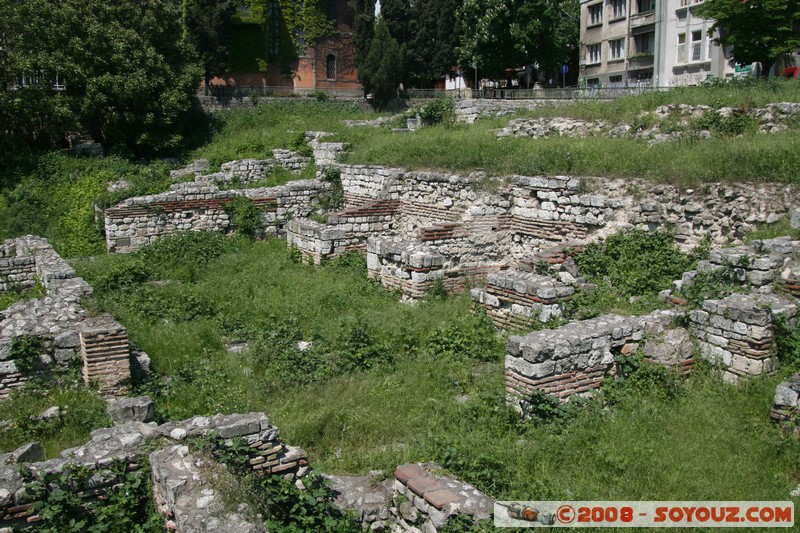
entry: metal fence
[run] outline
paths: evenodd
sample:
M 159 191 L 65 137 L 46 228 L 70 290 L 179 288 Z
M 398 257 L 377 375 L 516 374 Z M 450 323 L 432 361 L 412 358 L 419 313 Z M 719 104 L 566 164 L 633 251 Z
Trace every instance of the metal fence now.
M 201 96 L 227 97 L 234 98 L 258 96 L 265 97 L 313 97 L 322 96 L 338 98 L 364 98 L 363 90 L 356 89 L 297 88 L 290 86 L 258 86 L 240 85 L 238 86 L 223 86 L 201 87 L 196 95 Z
M 400 94 L 407 99 L 426 99 L 446 96 L 458 99 L 504 99 L 508 100 L 523 99 L 562 100 L 585 99 L 609 99 L 642 94 L 648 92 L 669 90 L 669 87 L 635 86 L 579 87 L 526 89 L 514 88 L 510 89 L 486 88 L 475 91 L 469 88 L 452 90 L 436 89 L 407 89 Z M 365 97 L 361 89 L 326 89 L 296 88 L 289 86 L 247 86 L 241 85 L 234 87 L 217 87 L 201 88 L 198 92 L 198 96 L 228 97 L 232 98 L 245 97 L 324 97 L 348 99 L 359 99 Z
M 642 94 L 647 92 L 669 90 L 665 87 L 639 86 L 630 86 L 626 87 L 575 87 L 531 89 L 502 89 L 488 88 L 477 91 L 472 91 L 472 98 L 479 99 L 552 99 L 556 100 L 561 99 L 609 99 Z

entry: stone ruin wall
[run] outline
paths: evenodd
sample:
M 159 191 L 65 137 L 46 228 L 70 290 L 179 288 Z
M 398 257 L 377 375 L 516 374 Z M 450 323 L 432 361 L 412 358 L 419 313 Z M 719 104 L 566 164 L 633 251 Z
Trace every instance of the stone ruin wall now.
M 160 425 L 135 417 L 112 427 L 93 431 L 90 441 L 84 445 L 62 451 L 59 458 L 41 461 L 41 449 L 15 452 L 4 457 L 0 469 L 0 528 L 20 528 L 34 524 L 40 520 L 33 512 L 36 501 L 26 486 L 31 480 L 42 480 L 48 475 L 76 467 L 88 469 L 89 475 L 81 486 L 60 486 L 66 490 L 77 493 L 84 501 L 100 501 L 120 480 L 114 466 L 124 465 L 126 471 L 139 470 L 149 452 L 157 508 L 167 518 L 167 526 L 178 531 L 216 531 L 214 524 L 225 526 L 247 522 L 241 515 L 225 513 L 221 496 L 204 477 L 205 473 L 184 443 L 187 439 L 208 437 L 214 435 L 222 439 L 222 446 L 231 446 L 233 439 L 243 439 L 247 446 L 246 453 L 253 471 L 265 475 L 278 475 L 291 480 L 302 478 L 309 469 L 307 455 L 302 449 L 286 445 L 279 438 L 279 431 L 262 412 L 240 415 L 217 415 L 210 417 L 200 416 L 178 422 L 170 422 Z M 18 463 L 25 463 L 31 473 L 30 478 L 24 477 Z M 155 451 L 151 451 L 160 438 L 164 443 Z M 140 399 L 124 399 L 121 404 Z
M 132 350 L 125 328 L 109 315 L 92 316 L 79 304 L 82 298 L 91 294 L 92 289 L 53 249 L 46 239 L 30 236 L 5 241 L 2 250 L 5 259 L 34 266 L 34 277 L 40 280 L 46 292 L 45 297 L 17 302 L 6 309 L 0 311 L 0 399 L 7 397 L 10 392 L 35 376 L 65 370 L 72 365 L 81 365 L 85 382 L 97 384 L 101 395 L 112 396 L 124 395 L 127 391 L 125 384 L 130 380 L 132 364 L 134 371 L 144 371 L 149 363 L 145 354 Z M 32 354 L 38 359 L 22 361 L 14 358 L 14 343 L 24 337 L 36 337 L 42 342 L 41 354 Z
M 168 192 L 147 196 L 128 199 L 115 206 L 105 210 L 105 223 L 106 241 L 109 252 L 131 252 L 166 235 L 182 231 L 215 231 L 226 232 L 231 229 L 230 217 L 226 210 L 226 205 L 239 195 L 249 198 L 263 211 L 263 223 L 268 232 L 280 233 L 288 219 L 307 217 L 314 211 L 319 195 L 329 189 L 329 184 L 314 180 L 298 180 L 279 187 L 229 190 L 220 190 L 215 186 L 196 183 L 182 183 L 173 185 Z
M 679 245 L 686 249 L 694 247 L 708 234 L 716 244 L 741 235 L 756 223 L 777 221 L 796 203 L 798 193 L 791 187 L 768 185 L 734 184 L 710 184 L 697 189 L 687 189 L 635 180 L 588 178 L 515 176 L 505 179 L 499 179 L 358 165 L 336 165 L 340 169 L 346 210 L 329 218 L 329 226 L 346 230 L 349 248 L 356 248 L 366 239 L 369 264 L 377 270 L 369 274 L 392 288 L 398 285 L 397 273 L 406 270 L 405 280 L 411 276 L 411 270 L 388 257 L 369 257 L 378 244 L 370 244 L 370 239 L 389 238 L 407 241 L 405 245 L 445 257 L 439 275 L 454 287 L 463 288 L 471 283 L 480 282 L 489 274 L 525 261 L 544 248 L 568 241 L 583 243 L 611 234 L 625 227 L 673 230 Z M 410 292 L 419 293 L 422 288 L 413 288 Z M 472 278 L 468 283 L 457 278 Z
M 28 488 L 32 482 L 41 482 L 57 474 L 78 470 L 87 473 L 81 477 L 60 476 L 49 482 L 49 490 L 63 489 L 75 493 L 86 503 L 103 501 L 123 480 L 120 476 L 149 466 L 153 487 L 153 498 L 157 511 L 164 516 L 166 529 L 186 533 L 229 530 L 233 533 L 260 533 L 265 531 L 263 524 L 245 504 L 232 509 L 219 489 L 219 467 L 211 454 L 194 451 L 196 439 L 229 449 L 240 441 L 246 445 L 235 452 L 245 455 L 254 475 L 279 476 L 303 489 L 303 480 L 312 469 L 305 450 L 285 444 L 279 437 L 280 432 L 263 413 L 199 416 L 181 421 L 156 424 L 153 402 L 149 397 L 120 399 L 108 404 L 115 426 L 94 430 L 86 444 L 62 451 L 59 458 L 43 461 L 43 451 L 39 443 L 29 443 L 10 453 L 0 455 L 0 531 L 11 531 L 37 525 L 43 519 L 35 514 L 38 495 Z M 332 490 L 333 502 L 340 510 L 352 512 L 364 530 L 437 531 L 444 527 L 453 515 L 466 515 L 475 520 L 490 519 L 495 502 L 472 486 L 447 475 L 443 469 L 434 463 L 400 465 L 387 480 L 379 470 L 363 477 L 324 475 Z M 239 482 L 229 475 L 224 484 L 235 487 Z

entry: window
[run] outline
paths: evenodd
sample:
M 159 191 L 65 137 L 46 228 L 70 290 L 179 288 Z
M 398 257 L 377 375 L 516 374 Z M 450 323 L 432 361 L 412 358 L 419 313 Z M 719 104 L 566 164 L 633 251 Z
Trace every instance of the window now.
M 617 19 L 626 17 L 626 0 L 612 0 L 612 19 Z
M 326 78 L 331 80 L 336 79 L 336 57 L 332 54 L 328 54 L 326 62 Z
M 614 76 L 610 76 L 609 79 L 609 83 L 612 84 L 621 84 L 622 82 L 622 76 L 620 75 L 616 75 Z
M 336 1 L 338 0 L 328 0 L 327 5 L 327 15 L 329 19 L 335 21 L 337 17 L 336 6 Z
M 653 55 L 654 51 L 655 33 L 653 32 L 649 32 L 634 36 L 634 42 L 637 54 L 644 55 Z
M 691 62 L 701 61 L 702 30 L 697 30 L 691 32 Z
M 624 59 L 625 55 L 625 38 L 622 38 L 610 41 L 609 42 L 610 56 L 611 60 L 617 60 Z
M 677 63 L 681 64 L 682 63 L 686 63 L 686 35 L 687 34 L 683 33 L 678 34 L 677 53 Z
M 589 19 L 589 24 L 590 26 L 602 24 L 603 6 L 602 2 L 597 4 L 591 5 L 588 7 Z
M 601 62 L 601 44 L 594 44 L 587 47 L 587 64 L 595 64 Z
M 598 78 L 591 78 L 586 80 L 586 84 L 588 88 L 599 88 L 600 86 L 600 79 Z
M 637 0 L 637 13 L 642 13 L 655 10 L 655 0 Z

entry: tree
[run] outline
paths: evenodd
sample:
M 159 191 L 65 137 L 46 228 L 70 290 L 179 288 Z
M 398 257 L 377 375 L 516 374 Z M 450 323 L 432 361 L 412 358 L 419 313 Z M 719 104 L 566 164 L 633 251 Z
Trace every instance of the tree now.
M 731 46 L 734 59 L 740 63 L 747 64 L 760 61 L 766 70 L 780 55 L 796 52 L 800 49 L 800 3 L 796 0 L 707 0 L 698 9 L 698 14 L 704 17 L 715 21 L 711 29 L 718 32 L 715 42 L 723 46 Z
M 379 107 L 385 106 L 396 94 L 399 83 L 402 79 L 403 71 L 401 65 L 404 63 L 399 43 L 391 35 L 387 25 L 381 16 L 377 21 L 374 37 L 367 58 L 359 70 L 359 78 L 366 92 L 372 94 L 374 103 Z
M 190 46 L 181 39 L 180 4 L 170 0 L 149 0 L 145 2 L 106 2 L 102 0 L 27 0 L 23 2 L 2 2 L 0 25 L 4 50 L 1 58 L 0 121 L 4 141 L 24 139 L 30 143 L 49 146 L 61 139 L 68 129 L 79 129 L 110 147 L 123 147 L 136 153 L 143 153 L 177 146 L 182 139 L 180 129 L 191 107 L 191 96 L 195 93 L 201 72 Z M 13 78 L 26 75 L 27 83 L 17 84 Z M 63 85 L 53 88 L 56 78 Z
M 579 0 L 465 0 L 460 15 L 463 39 L 459 51 L 462 62 L 471 64 L 476 61 L 483 73 L 493 76 L 501 76 L 506 68 L 537 63 L 541 69 L 555 71 L 560 64 L 576 62 L 579 37 Z
M 380 15 L 387 27 L 391 36 L 397 41 L 400 46 L 410 42 L 413 31 L 413 26 L 411 4 L 409 0 L 381 0 L 381 6 Z
M 194 47 L 198 54 L 204 70 L 204 77 L 207 87 L 212 77 L 224 74 L 228 69 L 231 23 L 236 10 L 235 4 L 230 0 L 221 1 L 213 0 L 184 0 L 188 4 L 185 10 L 186 14 L 185 20 L 187 39 Z
M 350 0 L 349 5 L 354 11 L 355 15 L 353 39 L 356 47 L 356 64 L 360 66 L 365 61 L 369 51 L 374 34 L 375 20 L 375 0 Z
M 410 44 L 407 48 L 409 73 L 412 79 L 424 85 L 429 85 L 443 78 L 458 62 L 457 48 L 461 34 L 459 21 L 457 15 L 463 0 L 427 0 L 416 2 L 413 8 L 411 17 L 414 22 L 414 32 Z

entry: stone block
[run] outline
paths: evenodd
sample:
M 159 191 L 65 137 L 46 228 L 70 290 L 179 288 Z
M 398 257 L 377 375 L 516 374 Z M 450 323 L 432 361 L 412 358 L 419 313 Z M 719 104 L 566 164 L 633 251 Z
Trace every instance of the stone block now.
M 117 424 L 133 421 L 142 422 L 149 422 L 155 419 L 155 404 L 149 396 L 142 397 L 124 398 L 109 401 L 107 408 L 108 413 Z

